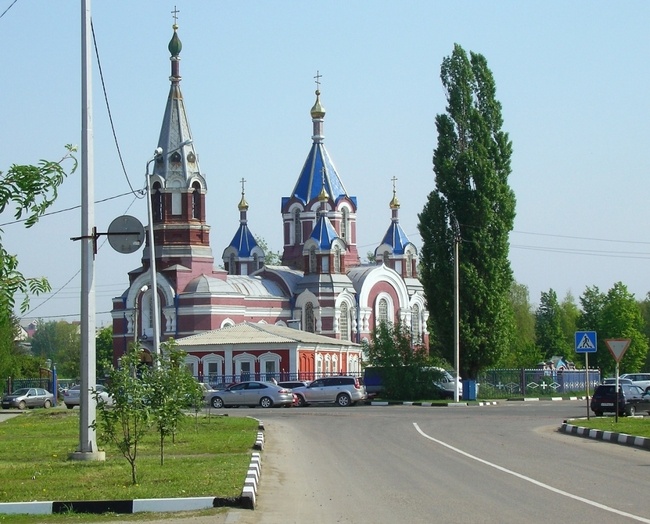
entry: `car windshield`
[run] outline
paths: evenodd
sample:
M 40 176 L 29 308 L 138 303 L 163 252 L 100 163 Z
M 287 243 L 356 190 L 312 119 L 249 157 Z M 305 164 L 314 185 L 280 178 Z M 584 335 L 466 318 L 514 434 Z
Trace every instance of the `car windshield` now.
M 13 395 L 20 396 L 25 395 L 29 393 L 29 388 L 23 388 L 16 390 L 11 394 Z

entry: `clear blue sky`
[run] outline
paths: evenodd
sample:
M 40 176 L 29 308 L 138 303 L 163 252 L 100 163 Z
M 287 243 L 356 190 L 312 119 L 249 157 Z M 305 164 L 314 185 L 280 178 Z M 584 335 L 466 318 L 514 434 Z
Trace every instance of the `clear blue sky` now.
M 169 44 L 174 4 L 179 11 L 182 88 L 200 164 L 208 182 L 208 220 L 216 263 L 238 227 L 239 179 L 245 177 L 250 229 L 275 251 L 282 249 L 280 198 L 290 194 L 311 145 L 310 109 L 314 101 L 314 74 L 322 73 L 322 102 L 325 108 L 325 143 L 350 194 L 357 196 L 359 253 L 375 250 L 390 222 L 391 177 L 396 176 L 402 226 L 418 248 L 417 217 L 434 185 L 431 157 L 437 141 L 434 120 L 447 104 L 439 78 L 440 63 L 456 44 L 484 55 L 495 78 L 506 129 L 513 143 L 511 185 L 517 196 L 517 216 L 511 238 L 511 262 L 516 280 L 529 288 L 531 301 L 537 304 L 541 292 L 553 288 L 562 298 L 569 290 L 577 299 L 589 285 L 605 291 L 620 280 L 641 300 L 650 289 L 649 179 L 650 95 L 650 3 L 639 1 L 383 1 L 225 1 L 95 0 L 91 7 L 100 58 L 116 134 L 132 186 L 143 187 L 145 165 L 155 150 L 169 87 Z M 0 29 L 4 40 L 1 110 L 0 168 L 62 156 L 65 143 L 80 144 L 80 52 L 81 1 L 0 0 Z M 69 238 L 80 235 L 80 209 L 47 217 L 29 231 L 2 214 L 5 248 L 20 256 L 20 267 L 27 276 L 48 276 L 55 290 L 63 289 L 45 303 L 37 297 L 28 316 L 74 320 L 80 310 L 80 246 Z M 95 58 L 93 61 L 95 200 L 103 200 L 130 192 L 114 144 Z M 127 273 L 140 266 L 141 252 L 119 256 L 106 242 L 95 259 L 98 326 L 110 322 L 111 297 L 120 295 L 128 283 Z M 129 213 L 145 221 L 146 203 L 124 195 L 96 205 L 96 227 L 103 233 L 116 216 Z M 79 171 L 64 183 L 55 211 L 79 205 L 82 198 Z

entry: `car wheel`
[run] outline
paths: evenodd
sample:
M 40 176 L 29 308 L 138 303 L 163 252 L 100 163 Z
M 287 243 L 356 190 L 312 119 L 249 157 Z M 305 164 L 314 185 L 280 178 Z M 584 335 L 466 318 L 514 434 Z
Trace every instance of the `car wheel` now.
M 74 405 L 66 404 L 67 409 L 73 409 Z
M 629 416 L 634 416 L 636 413 L 636 407 L 633 405 L 629 406 L 627 406 L 627 408 L 625 410 L 626 415 Z
M 270 408 L 273 406 L 273 402 L 271 398 L 267 397 L 262 397 L 260 401 L 260 406 L 263 408 Z
M 351 399 L 349 395 L 345 394 L 339 394 L 336 399 L 336 404 L 341 407 L 345 407 L 350 406 L 351 402 Z
M 22 410 L 24 410 L 26 406 L 26 403 L 24 401 L 20 401 L 18 405 L 18 408 Z
M 307 405 L 307 404 L 304 397 L 301 395 L 297 395 L 297 401 L 296 403 L 298 407 L 303 407 Z
M 50 408 L 51 406 L 51 404 L 49 400 L 45 400 L 43 407 L 46 409 Z
M 212 408 L 213 407 L 218 409 L 223 407 L 223 400 L 219 397 L 213 397 L 211 401 Z
M 599 417 L 602 416 L 603 416 L 603 412 L 601 411 L 594 411 L 595 415 Z

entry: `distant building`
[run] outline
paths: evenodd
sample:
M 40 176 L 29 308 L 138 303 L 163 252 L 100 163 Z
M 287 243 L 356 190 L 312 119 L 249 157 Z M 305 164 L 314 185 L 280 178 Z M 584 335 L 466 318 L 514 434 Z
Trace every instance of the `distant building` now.
M 215 268 L 205 202 L 209 184 L 200 168 L 180 88 L 180 43 L 176 24 L 168 48 L 171 55 L 171 84 L 158 143 L 163 152 L 154 163 L 151 179 L 151 197 L 162 339 L 188 339 L 182 345 L 188 352 L 187 362 L 196 376 L 242 376 L 279 373 L 350 373 L 360 371 L 361 343 L 381 321 L 400 322 L 410 327 L 414 341 L 428 346 L 427 317 L 423 289 L 417 275 L 418 253 L 399 224 L 399 204 L 394 186 L 390 205 L 391 215 L 386 234 L 374 251 L 375 264 L 361 265 L 357 248 L 357 198 L 348 193 L 324 145 L 323 129 L 325 113 L 318 88 L 311 114 L 313 132 L 312 145 L 292 191 L 281 199 L 281 222 L 284 240 L 281 266 L 265 266 L 265 253 L 258 245 L 248 224 L 244 180 L 239 205 L 239 224 L 228 218 L 228 209 L 210 209 L 222 228 L 231 224 L 235 233 L 221 255 L 224 269 Z M 141 267 L 129 273 L 129 286 L 121 296 L 114 298 L 112 312 L 115 362 L 136 337 L 151 352 L 154 318 L 150 272 L 151 249 L 147 241 Z M 274 343 L 252 350 L 245 341 L 226 349 L 221 345 L 195 347 L 190 340 L 209 340 L 222 334 L 203 335 L 233 325 L 250 334 L 255 323 L 290 327 L 338 341 L 335 349 L 316 344 L 310 350 L 313 358 L 299 358 L 300 348 L 280 350 Z M 221 179 L 219 185 L 236 181 Z

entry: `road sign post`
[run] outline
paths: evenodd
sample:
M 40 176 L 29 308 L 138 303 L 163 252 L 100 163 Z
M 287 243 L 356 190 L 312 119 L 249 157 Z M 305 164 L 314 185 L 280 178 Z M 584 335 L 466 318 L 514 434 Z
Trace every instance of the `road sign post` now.
M 585 353 L 585 385 L 587 409 L 587 419 L 589 420 L 590 415 L 589 410 L 589 400 L 590 396 L 589 379 L 589 375 L 588 354 L 597 352 L 597 333 L 594 331 L 575 331 L 575 349 L 576 353 Z
M 618 422 L 619 389 L 619 363 L 631 343 L 631 339 L 606 339 L 605 342 L 609 350 L 616 362 L 616 398 L 615 421 Z

